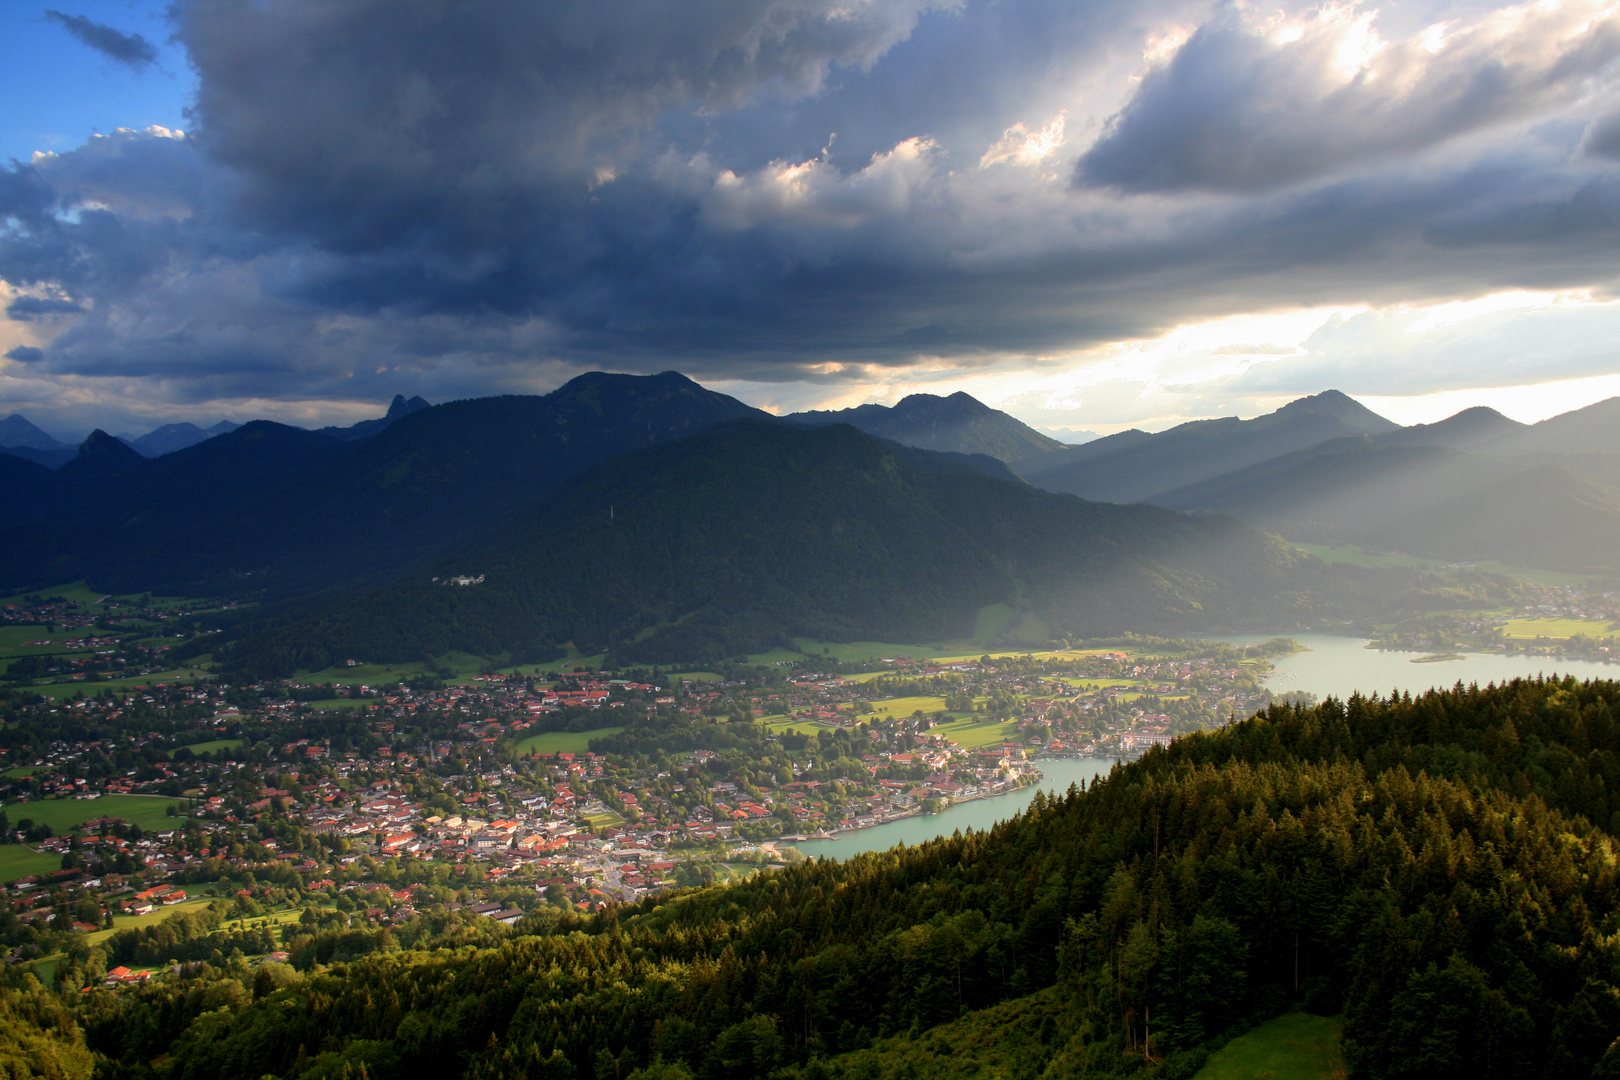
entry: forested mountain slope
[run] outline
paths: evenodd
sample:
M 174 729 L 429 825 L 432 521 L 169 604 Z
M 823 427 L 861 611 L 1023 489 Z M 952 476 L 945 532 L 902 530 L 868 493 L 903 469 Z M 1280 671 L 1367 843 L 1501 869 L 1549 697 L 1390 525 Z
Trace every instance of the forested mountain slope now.
M 841 410 L 802 412 L 785 418 L 808 427 L 844 422 L 870 434 L 906 445 L 929 450 L 988 455 L 1014 466 L 1064 450 L 1064 444 L 1033 429 L 1005 412 L 994 410 L 965 393 L 959 392 L 943 397 L 927 394 L 910 395 L 891 407 L 872 403 Z
M 769 649 L 796 635 L 838 640 L 935 640 L 968 634 L 980 606 L 1003 602 L 1044 622 L 1046 638 L 1258 624 L 1288 625 L 1342 603 L 1389 606 L 1415 582 L 1373 574 L 1352 583 L 1277 540 L 1229 518 L 1188 516 L 1150 507 L 1090 503 L 986 475 L 964 458 L 893 446 L 844 425 L 806 429 L 780 423 L 739 422 L 614 460 L 593 470 L 431 567 L 309 619 L 255 635 L 215 655 L 261 675 L 346 661 L 411 661 L 457 649 L 484 655 L 549 656 L 569 642 L 588 654 L 608 649 L 621 662 L 698 662 Z
M 1394 432 L 1400 428 L 1337 390 L 1295 400 L 1270 414 L 1244 421 L 1234 417 L 1188 422 L 1156 434 L 1127 431 L 1036 459 L 1022 465 L 1019 473 L 1037 486 L 1090 499 L 1124 503 L 1153 501 L 1160 494 L 1338 438 Z
M 0 498 L 12 511 L 0 525 L 0 586 L 14 590 L 84 578 L 104 591 L 149 591 L 185 595 L 296 595 L 385 581 L 477 532 L 585 469 L 620 453 L 686 435 L 720 421 L 764 414 L 673 373 L 645 377 L 592 373 L 542 397 L 495 397 L 407 410 L 370 439 L 344 442 L 322 434 L 262 421 L 150 461 L 110 436 L 91 436 L 75 460 L 42 481 L 34 472 L 0 473 Z
M 915 1077 L 948 1062 L 953 1075 L 1045 1077 L 1190 1076 L 1207 1047 L 1292 1003 L 1344 1015 L 1345 1050 L 1355 1077 L 1591 1078 L 1620 1076 L 1620 847 L 1620 685 L 1552 680 L 1271 711 L 1218 732 L 1192 735 L 992 830 L 838 862 L 808 862 L 737 885 L 648 900 L 585 919 L 554 913 L 531 916 L 516 933 L 457 930 L 430 949 L 393 953 L 388 930 L 335 932 L 298 946 L 307 977 L 280 989 L 270 980 L 252 994 L 219 971 L 126 993 L 13 994 L 16 1031 L 49 1027 L 67 1055 L 83 1045 L 104 1058 L 105 1075 L 256 1080 L 260 1077 L 699 1078 Z M 308 965 L 340 947 L 350 959 L 317 972 Z M 667 735 L 634 722 L 619 742 Z

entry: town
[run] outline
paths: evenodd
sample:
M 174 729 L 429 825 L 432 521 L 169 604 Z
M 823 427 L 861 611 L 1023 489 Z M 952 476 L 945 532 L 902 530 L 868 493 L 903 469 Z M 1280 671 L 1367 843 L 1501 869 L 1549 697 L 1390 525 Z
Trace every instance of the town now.
M 321 920 L 403 928 L 422 915 L 451 912 L 512 924 L 544 910 L 592 910 L 666 890 L 730 880 L 801 858 L 792 842 L 862 828 L 1035 784 L 1043 757 L 1132 758 L 1183 733 L 1244 717 L 1273 699 L 1258 680 L 1286 641 L 1240 650 L 1219 643 L 1133 640 L 1038 654 L 885 661 L 851 666 L 826 658 L 728 667 L 700 678 L 654 670 L 472 675 L 456 685 L 423 678 L 393 685 L 202 681 L 52 698 L 21 689 L 3 692 L 0 880 L 6 882 L 0 944 L 11 962 L 58 966 L 71 979 L 143 979 L 167 960 L 224 951 L 312 963 Z M 147 940 L 161 925 L 168 957 Z

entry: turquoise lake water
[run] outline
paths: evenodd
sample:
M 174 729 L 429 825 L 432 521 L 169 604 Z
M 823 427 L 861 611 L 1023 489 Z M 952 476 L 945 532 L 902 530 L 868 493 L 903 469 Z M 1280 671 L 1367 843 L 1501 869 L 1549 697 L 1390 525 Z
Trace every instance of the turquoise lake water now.
M 1580 679 L 1620 677 L 1620 665 L 1549 657 L 1469 653 L 1456 660 L 1414 664 L 1420 653 L 1380 651 L 1365 648 L 1366 639 L 1323 634 L 1294 633 L 1283 635 L 1222 635 L 1217 639 L 1240 644 L 1254 644 L 1276 636 L 1290 636 L 1309 650 L 1273 660 L 1274 670 L 1264 684 L 1275 692 L 1303 690 L 1325 699 L 1329 695 L 1344 699 L 1353 692 L 1386 694 L 1394 688 L 1416 694 L 1429 689 L 1452 687 L 1456 682 L 1484 684 L 1540 675 L 1573 675 Z
M 1323 698 L 1331 695 L 1343 699 L 1353 692 L 1386 694 L 1393 689 L 1417 693 L 1462 682 L 1483 684 L 1539 675 L 1573 675 L 1580 679 L 1620 677 L 1620 665 L 1557 658 L 1464 653 L 1461 659 L 1419 664 L 1411 662 L 1420 654 L 1365 649 L 1366 639 L 1323 634 L 1274 634 L 1222 635 L 1217 639 L 1249 645 L 1278 636 L 1289 636 L 1307 647 L 1307 651 L 1273 660 L 1274 670 L 1264 683 L 1275 692 L 1302 690 Z M 1113 759 L 1045 759 L 1038 763 L 1046 775 L 1041 784 L 1002 795 L 955 805 L 938 814 L 906 818 L 824 840 L 797 842 L 791 845 L 807 856 L 841 859 L 867 851 L 885 850 L 901 843 L 912 845 L 963 829 L 984 829 L 1026 808 L 1037 790 L 1064 792 L 1072 782 L 1083 785 L 1113 767 Z
M 1075 758 L 1042 760 L 1039 764 L 1046 776 L 1040 784 L 1005 794 L 956 804 L 938 814 L 916 816 L 850 832 L 829 840 L 795 842 L 790 845 L 807 856 L 843 859 L 862 852 L 884 850 L 901 843 L 912 845 L 963 829 L 984 829 L 1019 812 L 1031 802 L 1036 791 L 1064 792 L 1072 782 L 1083 786 L 1098 774 L 1107 772 L 1115 764 L 1112 759 Z

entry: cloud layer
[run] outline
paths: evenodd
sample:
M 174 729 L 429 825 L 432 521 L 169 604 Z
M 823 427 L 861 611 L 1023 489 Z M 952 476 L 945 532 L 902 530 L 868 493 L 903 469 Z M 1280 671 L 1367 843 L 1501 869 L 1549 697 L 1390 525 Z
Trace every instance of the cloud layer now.
M 340 415 L 398 391 L 443 397 L 548 387 L 582 367 L 685 371 L 738 385 L 800 384 L 830 398 L 867 385 L 1060 371 L 1117 343 L 1236 313 L 1300 308 L 1413 306 L 1515 289 L 1611 291 L 1620 263 L 1620 99 L 1612 84 L 1620 42 L 1613 6 L 1570 0 L 1511 7 L 1418 4 L 1387 24 L 1371 9 L 1301 6 L 1261 18 L 1222 3 L 1039 0 L 744 0 L 606 4 L 432 0 L 182 0 L 171 16 L 199 80 L 187 133 L 140 125 L 0 170 L 0 279 L 7 291 L 0 402 L 40 413 Z M 1275 353 L 1245 378 L 1315 390 L 1311 380 L 1382 370 L 1387 394 L 1412 381 L 1411 336 L 1385 334 L 1382 354 L 1342 337 L 1303 354 Z M 1588 374 L 1608 361 L 1580 321 L 1562 322 L 1570 348 L 1535 353 L 1547 376 Z M 1466 348 L 1431 345 L 1425 382 L 1446 387 L 1472 377 Z M 66 29 L 116 60 L 139 62 L 141 38 L 120 43 L 53 13 Z

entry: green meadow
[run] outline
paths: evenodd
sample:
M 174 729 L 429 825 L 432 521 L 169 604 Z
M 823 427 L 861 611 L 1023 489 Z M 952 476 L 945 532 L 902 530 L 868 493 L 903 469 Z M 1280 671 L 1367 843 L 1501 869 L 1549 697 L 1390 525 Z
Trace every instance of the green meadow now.
M 61 869 L 61 856 L 37 853 L 21 844 L 0 844 L 0 882 L 8 882 L 19 878 L 33 876 Z
M 581 753 L 589 750 L 589 740 L 619 733 L 624 730 L 622 726 L 610 726 L 581 732 L 548 732 L 527 737 L 517 744 L 518 753 L 553 754 L 563 752 Z
M 1016 742 L 1020 739 L 1017 724 L 962 718 L 934 726 L 929 733 L 939 735 L 967 748 L 974 749 L 991 746 L 998 746 L 1008 740 Z
M 167 808 L 178 805 L 183 816 L 185 801 L 168 797 L 136 795 L 107 795 L 94 799 L 63 798 L 9 803 L 3 807 L 14 825 L 25 817 L 39 824 L 47 824 L 58 834 L 63 834 L 73 826 L 96 818 L 115 817 L 138 825 L 144 830 L 165 830 L 177 827 L 184 818 L 168 816 Z
M 245 744 L 243 739 L 221 739 L 187 745 L 184 749 L 190 750 L 192 754 L 197 755 L 208 753 L 214 753 L 224 750 L 233 750 L 241 748 Z M 175 752 L 171 751 L 171 756 Z
M 1533 639 L 1542 637 L 1552 639 L 1567 639 L 1581 633 L 1593 638 L 1615 634 L 1615 625 L 1609 621 L 1571 618 L 1516 618 L 1508 621 L 1502 628 L 1504 636 L 1511 639 Z
M 1348 1075 L 1340 1044 L 1342 1021 L 1341 1017 L 1324 1017 L 1302 1012 L 1293 1012 L 1274 1018 L 1232 1041 L 1213 1054 L 1193 1080 L 1336 1080 Z
M 891 718 L 905 718 L 920 710 L 926 717 L 946 710 L 944 697 L 932 696 L 913 696 L 879 700 L 862 704 L 862 713 L 874 713 Z

